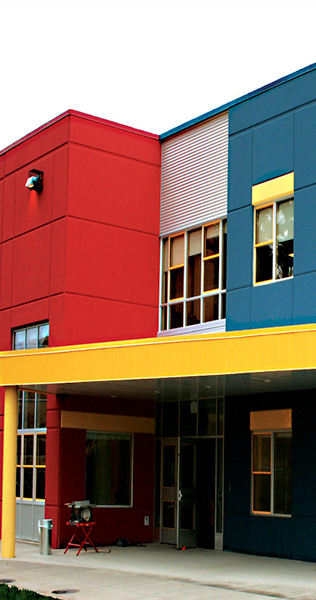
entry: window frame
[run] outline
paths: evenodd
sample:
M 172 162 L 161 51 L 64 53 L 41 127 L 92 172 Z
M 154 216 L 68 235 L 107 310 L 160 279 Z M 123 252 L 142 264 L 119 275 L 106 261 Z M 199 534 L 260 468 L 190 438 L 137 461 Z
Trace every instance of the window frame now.
M 292 279 L 294 276 L 294 231 L 293 234 L 293 273 L 287 277 L 277 278 L 278 256 L 277 252 L 278 218 L 278 207 L 282 204 L 291 201 L 293 202 L 293 222 L 294 220 L 294 193 L 288 196 L 254 205 L 253 232 L 253 278 L 254 286 L 267 285 L 276 282 Z M 257 249 L 260 248 L 272 245 L 272 278 L 259 281 L 257 281 Z M 257 243 L 257 214 L 262 210 L 272 207 L 272 240 Z
M 227 237 L 227 218 L 221 218 L 177 232 L 161 238 L 160 282 L 159 297 L 159 333 L 174 332 L 178 330 L 194 328 L 203 328 L 226 321 L 226 293 L 227 283 L 223 281 L 224 275 L 228 275 L 224 261 L 227 256 L 227 243 L 225 246 L 225 234 Z M 188 287 L 189 257 L 189 235 L 198 230 L 201 230 L 200 290 L 198 295 L 189 296 Z M 208 261 L 219 260 L 218 273 L 218 287 L 204 291 L 205 271 L 205 266 Z M 207 227 L 219 225 L 219 252 L 207 257 L 205 249 Z M 171 273 L 173 269 L 183 267 L 183 296 L 171 299 Z M 184 253 L 184 263 L 171 266 L 171 240 L 183 235 Z M 218 319 L 205 320 L 205 310 L 207 299 L 212 297 L 218 297 Z M 200 312 L 199 323 L 187 324 L 189 302 L 200 301 Z M 182 304 L 182 325 L 175 327 L 171 327 L 171 310 L 178 304 Z
M 39 333 L 41 327 L 48 326 L 48 343 L 49 341 L 49 320 L 35 324 L 29 325 L 22 327 L 12 329 L 12 349 L 16 351 L 21 350 L 29 349 L 33 349 L 33 347 L 27 349 L 27 332 L 33 329 L 37 329 L 36 345 L 36 349 L 40 348 L 44 348 L 49 346 L 49 342 L 46 346 L 39 346 Z M 16 349 L 15 346 L 16 334 L 24 332 L 24 348 L 20 348 Z
M 98 508 L 113 508 L 128 509 L 133 508 L 134 488 L 134 434 L 129 432 L 122 432 L 102 431 L 86 430 L 86 445 L 87 443 L 87 438 L 88 434 L 92 434 L 108 436 L 128 436 L 130 439 L 130 504 L 96 504 L 91 501 L 91 505 Z M 87 487 L 86 472 L 87 466 L 85 466 L 85 493 L 87 496 Z
M 292 429 L 268 429 L 266 430 L 252 430 L 251 433 L 251 505 L 250 509 L 253 516 L 266 516 L 288 518 L 292 518 L 292 513 L 281 513 L 275 511 L 275 490 L 276 486 L 275 479 L 275 475 L 276 471 L 275 466 L 275 442 L 277 434 L 285 434 L 286 436 L 291 438 L 293 444 Z M 254 471 L 254 440 L 255 436 L 270 436 L 270 471 Z M 270 511 L 266 511 L 254 510 L 255 493 L 254 489 L 255 485 L 255 476 L 260 474 L 269 475 L 270 479 Z M 291 501 L 292 499 L 292 491 L 291 493 Z M 292 480 L 291 485 L 292 487 Z
M 17 456 L 16 475 L 17 478 L 16 485 L 19 478 L 20 495 L 16 497 L 17 502 L 30 503 L 35 503 L 42 506 L 45 502 L 45 498 L 37 498 L 37 478 L 39 470 L 45 470 L 46 477 L 46 453 L 47 425 L 46 421 L 47 415 L 47 394 L 26 389 L 19 389 L 18 436 L 20 440 L 20 457 Z M 16 351 L 16 333 L 24 333 L 24 348 L 18 349 L 21 351 L 35 347 L 27 348 L 27 331 L 36 330 L 36 348 L 44 348 L 49 346 L 49 320 L 13 329 L 12 330 L 12 349 Z M 26 465 L 24 462 L 24 442 L 25 436 L 33 436 L 33 459 L 32 464 Z M 45 464 L 37 465 L 37 438 L 42 435 L 45 439 Z M 30 423 L 25 422 L 26 405 L 31 399 L 25 396 L 29 394 L 34 395 L 33 427 Z M 25 473 L 32 469 L 32 497 L 24 496 L 24 485 Z M 40 334 L 41 327 L 48 327 L 47 341 L 47 345 L 39 346 Z M 38 415 L 43 416 L 39 408 L 42 402 L 46 402 L 45 420 L 45 426 L 38 424 Z M 44 497 L 45 495 L 45 483 L 44 485 Z

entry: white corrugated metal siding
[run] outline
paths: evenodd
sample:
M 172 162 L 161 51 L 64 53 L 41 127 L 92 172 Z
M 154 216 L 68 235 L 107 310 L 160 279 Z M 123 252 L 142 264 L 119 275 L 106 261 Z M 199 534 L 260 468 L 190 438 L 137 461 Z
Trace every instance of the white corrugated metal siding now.
M 160 234 L 166 235 L 225 216 L 227 212 L 228 149 L 228 112 L 225 112 L 178 135 L 163 142 L 162 149 L 162 177 Z

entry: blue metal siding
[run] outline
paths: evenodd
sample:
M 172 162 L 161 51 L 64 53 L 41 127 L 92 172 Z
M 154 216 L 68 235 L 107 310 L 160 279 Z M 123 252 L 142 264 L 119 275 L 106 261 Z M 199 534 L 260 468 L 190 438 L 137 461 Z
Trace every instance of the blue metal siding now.
M 230 133 L 233 134 L 244 130 L 293 110 L 315 100 L 316 80 L 316 71 L 312 71 L 279 86 L 272 88 L 249 100 L 232 107 L 229 112 L 232 120 L 230 124 Z
M 252 205 L 248 207 L 229 213 L 227 224 L 227 289 L 231 290 L 252 285 L 252 250 L 253 236 L 253 226 Z
M 301 324 L 316 323 L 316 272 L 295 277 L 295 284 L 293 287 L 293 324 Z
M 264 327 L 316 322 L 316 299 L 314 277 L 301 277 L 307 274 L 316 274 L 316 72 L 312 71 L 267 91 L 230 109 L 229 115 L 230 123 L 228 221 L 227 281 L 227 305 L 226 328 L 228 332 L 236 329 Z M 257 286 L 253 286 L 253 208 L 251 204 L 251 189 L 253 185 L 263 182 L 294 170 L 295 193 L 294 198 L 294 279 Z M 250 292 L 245 294 L 245 287 Z
M 257 327 L 261 328 L 281 326 L 292 325 L 292 311 L 293 279 L 288 279 L 269 284 L 256 286 L 251 289 L 251 327 Z
M 270 122 L 255 128 L 253 134 L 253 164 L 252 185 L 254 185 L 293 171 L 294 165 L 294 148 L 293 141 L 294 119 L 292 114 L 286 116 L 277 118 Z
M 233 331 L 243 330 L 251 328 L 251 287 L 247 287 L 237 290 L 232 290 L 226 293 L 226 310 L 227 314 L 226 323 L 226 330 Z
M 314 433 L 316 418 L 315 390 L 293 392 L 226 398 L 225 419 L 225 460 L 224 549 L 251 553 L 316 561 L 316 472 L 315 468 L 316 454 L 316 438 Z M 249 429 L 249 416 L 251 410 L 270 410 L 279 408 L 292 408 L 293 423 L 292 496 L 292 518 L 258 516 L 250 514 L 251 498 L 251 437 Z
M 294 252 L 295 250 L 294 267 L 295 281 L 297 276 L 306 273 L 316 271 L 316 185 L 295 192 L 294 211 Z M 316 305 L 315 307 L 315 317 L 316 315 Z
M 295 169 L 295 184 L 296 190 L 316 183 L 316 102 L 313 104 L 300 110 L 295 113 L 295 157 L 294 161 Z M 313 93 L 316 95 L 316 88 Z
M 246 132 L 246 133 L 230 138 L 229 145 L 229 162 L 228 185 L 228 211 L 232 211 L 250 205 L 251 201 L 252 171 L 252 132 Z

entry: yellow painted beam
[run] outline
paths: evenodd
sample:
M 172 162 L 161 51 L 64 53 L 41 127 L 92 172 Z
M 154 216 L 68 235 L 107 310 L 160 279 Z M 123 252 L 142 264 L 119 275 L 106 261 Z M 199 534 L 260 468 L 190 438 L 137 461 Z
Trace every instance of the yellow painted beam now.
M 17 443 L 18 396 L 17 388 L 13 387 L 7 387 L 5 391 L 4 420 L 3 462 L 2 508 L 2 531 L 1 558 L 15 558 L 15 532 L 16 510 L 16 465 Z
M 294 195 L 294 173 L 292 172 L 282 176 L 278 177 L 252 187 L 252 203 L 254 206 Z
M 216 334 L 148 339 L 36 350 L 28 350 L 5 352 L 0 353 L 0 386 L 44 384 L 48 386 L 60 383 L 136 380 L 211 375 L 224 375 L 248 373 L 286 371 L 316 368 L 316 325 L 295 326 Z
M 61 411 L 61 428 L 83 429 L 93 431 L 102 431 L 120 433 L 142 433 L 155 434 L 155 418 L 118 415 L 91 413 L 71 411 Z

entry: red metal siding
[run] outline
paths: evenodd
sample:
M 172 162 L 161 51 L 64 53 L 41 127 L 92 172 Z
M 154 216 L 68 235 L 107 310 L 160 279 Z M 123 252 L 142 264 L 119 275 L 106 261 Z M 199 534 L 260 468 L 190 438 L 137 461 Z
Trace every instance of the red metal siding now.
M 0 350 L 11 349 L 11 329 L 50 320 L 50 346 L 156 336 L 158 326 L 159 234 L 160 202 L 160 144 L 157 136 L 80 114 L 67 113 L 10 148 L 0 158 L 0 260 Z M 85 486 L 85 432 L 59 429 L 60 402 L 49 396 L 47 420 L 47 457 L 46 516 L 53 519 L 53 545 L 66 544 L 69 535 L 65 523 L 70 514 L 63 502 L 84 498 Z M 152 541 L 154 436 L 135 436 L 134 489 L 134 507 L 130 509 L 97 509 L 96 517 L 99 522 L 96 541 L 112 542 L 121 536 L 136 541 Z M 25 182 L 31 167 L 44 171 L 44 189 L 40 195 L 25 188 Z M 144 516 L 150 516 L 150 527 L 143 526 Z
M 38 132 L 34 135 L 26 136 L 23 142 L 7 150 L 5 154 L 5 161 L 4 172 L 6 176 L 24 166 L 29 164 L 67 143 L 69 134 L 69 115 L 66 115 L 63 119 Z

